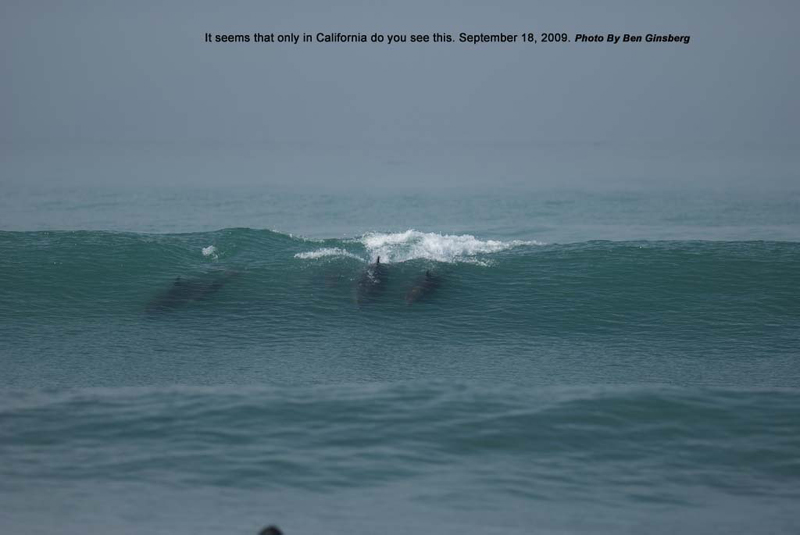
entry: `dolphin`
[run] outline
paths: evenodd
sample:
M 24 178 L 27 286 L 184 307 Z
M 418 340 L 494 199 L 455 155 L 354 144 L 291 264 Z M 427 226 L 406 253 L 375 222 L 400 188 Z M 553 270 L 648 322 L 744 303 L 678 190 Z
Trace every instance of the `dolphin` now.
M 206 299 L 217 292 L 232 278 L 239 274 L 234 271 L 227 271 L 210 279 L 196 278 L 185 279 L 179 276 L 175 278 L 169 288 L 150 301 L 147 307 L 147 313 L 164 312 L 178 308 L 192 302 Z
M 410 305 L 417 301 L 421 300 L 435 291 L 438 287 L 440 283 L 440 279 L 429 271 L 431 270 L 426 270 L 425 274 L 419 277 L 407 293 L 405 298 L 407 305 Z
M 383 291 L 387 279 L 388 271 L 385 265 L 380 263 L 380 256 L 378 256 L 375 263 L 368 266 L 360 276 L 356 285 L 356 303 L 360 305 L 370 300 Z

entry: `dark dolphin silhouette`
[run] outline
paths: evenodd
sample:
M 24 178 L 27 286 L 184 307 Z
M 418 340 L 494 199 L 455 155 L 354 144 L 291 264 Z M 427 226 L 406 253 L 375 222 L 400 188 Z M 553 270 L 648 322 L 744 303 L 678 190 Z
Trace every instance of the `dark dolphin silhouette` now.
M 378 256 L 375 263 L 368 266 L 361 275 L 357 281 L 355 298 L 358 305 L 363 304 L 371 300 L 381 293 L 385 287 L 388 276 L 388 270 L 385 264 L 381 264 L 380 260 L 380 256 Z
M 440 278 L 431 273 L 430 270 L 426 270 L 425 274 L 419 277 L 407 293 L 405 298 L 407 305 L 410 305 L 417 301 L 424 299 L 436 290 L 440 283 Z
M 238 275 L 236 271 L 227 271 L 210 278 L 196 278 L 184 279 L 178 275 L 169 288 L 150 301 L 147 307 L 147 313 L 166 312 L 183 306 L 189 303 L 205 299 L 219 291 L 229 280 Z

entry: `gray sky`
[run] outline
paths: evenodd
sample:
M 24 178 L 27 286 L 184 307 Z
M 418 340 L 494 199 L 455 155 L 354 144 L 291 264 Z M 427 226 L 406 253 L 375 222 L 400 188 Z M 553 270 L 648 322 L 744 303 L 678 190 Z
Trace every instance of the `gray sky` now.
M 287 146 L 364 149 L 414 146 L 509 147 L 617 144 L 650 147 L 793 147 L 798 145 L 799 43 L 796 32 L 800 3 L 792 1 L 754 2 L 527 1 L 513 2 L 301 2 L 295 1 L 73 2 L 5 0 L 0 8 L 0 139 L 8 151 L 44 146 L 59 150 L 73 145 L 237 147 L 273 148 Z M 569 33 L 667 33 L 692 35 L 690 44 L 410 44 L 206 44 L 203 33 L 293 32 L 425 33 L 563 31 Z

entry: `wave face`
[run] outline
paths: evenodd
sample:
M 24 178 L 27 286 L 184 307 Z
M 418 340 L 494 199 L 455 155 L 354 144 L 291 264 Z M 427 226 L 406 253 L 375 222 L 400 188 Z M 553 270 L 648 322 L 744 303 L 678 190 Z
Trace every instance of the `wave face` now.
M 689 384 L 791 386 L 799 383 L 795 358 L 800 339 L 800 244 L 785 242 L 592 242 L 564 245 L 524 241 L 482 240 L 472 236 L 417 232 L 369 233 L 357 238 L 311 240 L 263 230 L 230 229 L 209 233 L 162 235 L 98 232 L 0 232 L 1 303 L 0 330 L 8 356 L 7 381 L 18 385 L 113 384 L 206 383 L 210 381 L 250 382 L 254 378 L 226 360 L 260 368 L 266 358 L 281 362 L 271 372 L 276 381 L 317 383 L 335 380 L 405 380 L 419 373 L 549 383 L 570 376 L 570 382 L 643 381 Z M 204 366 L 172 368 L 177 357 L 218 367 L 220 376 L 204 376 Z M 382 257 L 380 280 L 373 280 L 369 265 Z M 128 376 L 105 372 L 116 366 L 131 368 Z M 74 368 L 81 363 L 98 372 L 93 374 Z M 768 358 L 770 367 L 756 365 Z
M 0 232 L 0 498 L 7 512 L 0 524 L 8 532 L 45 532 L 40 518 L 58 518 L 59 532 L 252 533 L 263 523 L 277 522 L 289 533 L 532 532 L 532 525 L 546 533 L 705 532 L 709 526 L 724 532 L 797 532 L 800 522 L 795 510 L 800 486 L 800 243 L 786 242 L 591 242 L 564 245 L 429 232 L 370 233 L 347 239 L 307 239 L 264 230 L 228 229 L 209 233 L 155 235 L 105 232 Z

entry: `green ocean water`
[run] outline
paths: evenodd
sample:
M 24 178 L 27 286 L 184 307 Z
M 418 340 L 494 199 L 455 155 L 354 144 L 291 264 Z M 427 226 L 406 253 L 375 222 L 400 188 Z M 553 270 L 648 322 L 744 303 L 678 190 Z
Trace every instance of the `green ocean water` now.
M 176 198 L 163 191 L 133 203 L 125 195 L 97 192 L 77 202 L 21 190 L 6 197 L 0 253 L 0 527 L 6 533 L 252 533 L 266 523 L 278 523 L 288 533 L 621 533 L 791 533 L 800 529 L 800 235 L 798 196 L 761 193 L 752 196 L 557 192 L 544 195 L 344 197 L 262 193 L 220 195 L 199 189 Z

